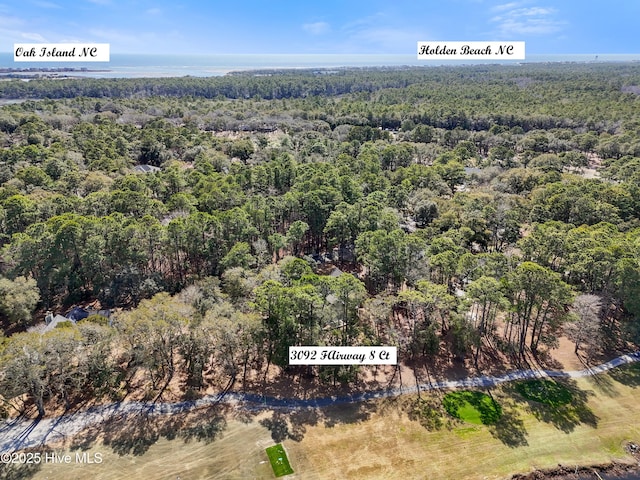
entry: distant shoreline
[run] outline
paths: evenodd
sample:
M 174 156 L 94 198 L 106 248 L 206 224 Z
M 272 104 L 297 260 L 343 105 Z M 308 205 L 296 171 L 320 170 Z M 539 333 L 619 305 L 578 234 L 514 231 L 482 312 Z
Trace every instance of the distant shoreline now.
M 9 79 L 27 80 L 36 79 L 60 79 L 83 78 L 87 74 L 98 74 L 112 72 L 108 69 L 91 69 L 83 67 L 79 68 L 71 67 L 31 67 L 25 68 L 3 67 L 0 70 L 0 79 L 4 80 Z
M 488 62 L 484 60 L 417 60 L 417 54 L 224 54 L 196 55 L 158 54 L 121 54 L 113 53 L 109 62 L 90 63 L 86 62 L 72 64 L 61 62 L 13 62 L 13 53 L 0 52 L 0 65 L 7 67 L 25 69 L 33 68 L 38 69 L 75 68 L 74 72 L 83 77 L 100 78 L 122 78 L 195 77 L 220 76 L 239 71 L 351 68 L 392 67 L 431 67 L 497 65 L 571 64 L 604 64 L 640 62 L 640 53 L 630 54 L 528 54 L 525 60 L 507 60 Z
M 20 72 L 31 73 L 37 72 L 42 73 L 72 72 L 99 72 L 110 71 L 105 69 L 90 69 L 83 67 L 79 68 L 71 67 L 29 67 L 25 68 L 9 67 L 0 67 L 0 73 L 16 73 Z

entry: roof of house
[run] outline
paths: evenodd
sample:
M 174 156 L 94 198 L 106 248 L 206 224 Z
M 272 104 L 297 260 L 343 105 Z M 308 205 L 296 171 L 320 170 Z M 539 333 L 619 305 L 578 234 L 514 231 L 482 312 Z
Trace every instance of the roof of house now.
M 343 274 L 343 270 L 342 272 L 338 267 L 334 267 L 330 273 L 329 275 L 333 277 L 338 277 Z
M 150 173 L 157 172 L 161 170 L 161 168 L 155 166 L 143 164 L 139 165 L 137 165 L 133 167 L 133 171 L 140 173 Z
M 59 314 L 56 314 L 50 322 L 44 326 L 44 327 L 41 331 L 42 334 L 46 333 L 55 329 L 60 322 L 70 321 L 74 324 L 76 322 Z
M 73 308 L 68 312 L 67 311 L 66 317 L 71 320 L 76 321 L 86 318 L 90 315 L 90 312 L 85 309 L 77 306 Z

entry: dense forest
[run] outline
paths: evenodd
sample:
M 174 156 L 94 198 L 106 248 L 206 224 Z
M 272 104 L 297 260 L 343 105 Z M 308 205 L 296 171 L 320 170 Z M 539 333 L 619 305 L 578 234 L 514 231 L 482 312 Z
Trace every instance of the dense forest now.
M 425 361 L 444 354 L 476 366 L 492 351 L 514 359 L 555 347 L 559 335 L 567 335 L 584 356 L 627 349 L 640 339 L 640 65 L 631 63 L 497 66 L 241 73 L 213 78 L 0 81 L 0 98 L 21 100 L 0 107 L 0 317 L 5 335 L 0 352 L 0 395 L 16 410 L 32 401 L 42 414 L 51 398 L 70 403 L 85 395 L 119 397 L 143 376 L 149 399 L 160 394 L 178 376 L 190 396 L 221 380 L 233 382 L 280 367 L 282 376 L 297 371 L 287 363 L 289 345 L 397 345 L 401 361 Z M 41 334 L 45 310 L 60 312 L 87 303 L 114 310 L 109 319 L 96 315 Z M 357 383 L 359 367 L 315 367 L 318 382 Z

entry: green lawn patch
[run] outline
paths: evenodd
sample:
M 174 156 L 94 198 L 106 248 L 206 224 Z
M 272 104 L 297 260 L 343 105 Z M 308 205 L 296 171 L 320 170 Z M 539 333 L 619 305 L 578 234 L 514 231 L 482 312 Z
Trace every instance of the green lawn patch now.
M 555 407 L 567 404 L 571 402 L 573 398 L 571 391 L 565 386 L 559 383 L 549 379 L 536 379 L 522 382 L 518 382 L 515 386 L 517 392 L 527 399 L 546 404 L 550 406 Z
M 273 470 L 276 477 L 280 477 L 294 473 L 294 472 L 289 463 L 289 461 L 281 443 L 273 446 L 266 448 L 266 452 L 270 461 Z
M 497 422 L 502 415 L 502 410 L 499 404 L 488 395 L 478 391 L 457 391 L 446 394 L 443 400 L 443 405 L 445 409 L 451 416 L 473 424 L 493 424 Z

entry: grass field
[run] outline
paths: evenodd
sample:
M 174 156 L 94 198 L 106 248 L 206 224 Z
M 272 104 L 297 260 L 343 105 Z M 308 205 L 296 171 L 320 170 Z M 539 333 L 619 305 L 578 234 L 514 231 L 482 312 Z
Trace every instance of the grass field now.
M 294 473 L 293 469 L 291 467 L 285 451 L 281 443 L 273 446 L 266 448 L 266 452 L 276 477 L 280 477 Z
M 488 395 L 478 391 L 457 391 L 447 393 L 443 400 L 443 405 L 445 409 L 450 415 L 463 421 L 475 424 L 494 424 L 500 419 L 502 412 L 500 405 L 496 402 Z
M 234 479 L 274 479 L 273 471 L 264 454 L 266 446 L 273 445 L 276 432 L 291 459 L 295 459 L 295 477 L 313 480 L 332 478 L 351 479 L 504 479 L 517 472 L 528 472 L 535 468 L 551 468 L 561 464 L 567 466 L 598 464 L 618 459 L 631 460 L 623 450 L 624 443 L 630 440 L 640 443 L 640 406 L 637 400 L 640 389 L 640 365 L 613 370 L 609 373 L 565 384 L 572 396 L 572 402 L 555 408 L 523 397 L 513 384 L 507 384 L 490 392 L 502 408 L 502 417 L 494 426 L 462 423 L 428 429 L 408 414 L 417 397 L 409 396 L 357 405 L 348 405 L 321 410 L 286 413 L 263 412 L 257 417 L 228 420 L 225 430 L 211 442 L 159 438 L 143 455 L 118 455 L 112 447 L 95 443 L 88 452 L 102 452 L 104 460 L 100 465 L 43 465 L 33 473 L 14 478 L 41 480 L 85 480 L 146 479 L 189 480 L 217 478 Z M 442 397 L 441 393 L 430 395 L 422 393 L 421 397 L 440 405 Z
M 515 383 L 515 390 L 527 399 L 546 404 L 554 407 L 568 404 L 573 400 L 573 396 L 569 388 L 558 382 L 546 379 L 537 379 Z

